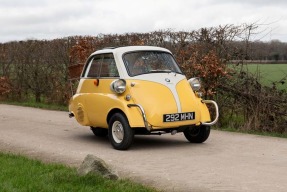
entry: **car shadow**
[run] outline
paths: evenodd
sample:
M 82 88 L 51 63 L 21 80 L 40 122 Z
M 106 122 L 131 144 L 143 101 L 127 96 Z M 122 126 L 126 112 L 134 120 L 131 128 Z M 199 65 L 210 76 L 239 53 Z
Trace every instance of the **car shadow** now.
M 196 146 L 198 145 L 188 142 L 185 138 L 181 139 L 175 137 L 155 136 L 135 136 L 133 144 L 131 148 L 131 150 L 139 150 L 154 149 L 152 150 L 172 149 L 188 147 L 192 146 L 190 145 Z
M 85 133 L 87 134 L 82 133 L 82 134 L 75 135 L 73 136 L 73 140 L 79 141 L 83 142 L 83 141 L 87 143 L 91 143 L 92 144 L 96 142 L 96 143 L 101 144 L 108 144 L 106 145 L 110 144 L 109 140 L 107 136 L 105 137 L 98 137 L 96 136 L 92 133 Z
M 148 150 L 152 149 L 153 150 L 172 149 L 189 147 L 193 146 L 194 147 L 200 146 L 202 147 L 206 145 L 206 143 L 198 144 L 188 142 L 184 137 L 183 135 L 183 138 L 178 137 L 174 137 L 162 135 L 161 136 L 157 135 L 135 135 L 133 143 L 129 150 Z M 80 142 L 84 142 L 87 144 L 95 145 L 101 146 L 105 148 L 111 148 L 111 145 L 108 137 L 98 137 L 92 134 L 86 133 L 87 134 L 74 135 L 73 140 Z

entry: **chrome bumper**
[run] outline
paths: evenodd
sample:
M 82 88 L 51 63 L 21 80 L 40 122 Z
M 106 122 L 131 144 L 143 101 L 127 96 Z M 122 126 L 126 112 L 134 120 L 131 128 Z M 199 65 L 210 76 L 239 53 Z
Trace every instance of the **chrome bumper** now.
M 209 122 L 200 123 L 203 125 L 210 126 L 211 126 L 215 124 L 218 120 L 219 116 L 219 111 L 218 106 L 216 102 L 211 100 L 202 100 L 202 103 L 209 104 L 213 104 L 215 108 L 215 119 L 213 121 Z M 142 116 L 145 127 L 148 131 L 151 131 L 152 129 L 148 124 L 148 123 L 144 109 L 141 105 L 137 104 L 130 104 L 126 105 L 130 108 L 133 107 L 135 107 L 139 108 L 140 111 Z
M 148 123 L 145 112 L 142 106 L 138 104 L 129 104 L 127 105 L 129 108 L 134 107 L 138 107 L 140 109 L 144 123 L 145 127 L 148 131 L 151 131 L 151 127 L 148 126 Z
M 202 100 L 201 102 L 206 104 L 210 104 L 214 105 L 215 109 L 215 118 L 214 120 L 210 122 L 206 122 L 202 123 L 202 125 L 211 126 L 215 124 L 218 120 L 219 116 L 219 110 L 218 106 L 216 102 L 212 100 Z

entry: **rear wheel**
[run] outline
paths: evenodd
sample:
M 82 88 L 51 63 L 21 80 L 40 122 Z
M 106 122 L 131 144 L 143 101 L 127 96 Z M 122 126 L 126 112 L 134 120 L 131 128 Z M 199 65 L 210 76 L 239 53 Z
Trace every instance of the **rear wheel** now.
M 91 129 L 95 136 L 100 137 L 106 137 L 108 134 L 108 129 L 103 128 L 99 128 L 91 127 Z
M 210 132 L 210 128 L 209 126 L 205 126 L 201 125 L 203 126 L 188 127 L 190 128 L 185 129 L 184 134 L 187 140 L 192 143 L 202 143 L 208 139 Z
M 128 149 L 131 145 L 133 141 L 134 135 L 134 129 L 133 131 L 130 127 L 127 119 L 123 114 L 119 113 L 115 113 L 111 118 L 109 122 L 109 129 L 108 133 L 110 141 L 113 147 L 118 150 L 124 150 Z

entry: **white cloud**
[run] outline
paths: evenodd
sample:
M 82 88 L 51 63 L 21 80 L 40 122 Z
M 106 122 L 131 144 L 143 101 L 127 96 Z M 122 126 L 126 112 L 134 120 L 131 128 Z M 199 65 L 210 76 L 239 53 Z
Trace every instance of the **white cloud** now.
M 264 0 L 243 0 L 239 1 L 219 0 L 203 0 L 199 1 L 181 0 L 147 0 L 143 1 L 135 0 L 71 0 L 67 1 L 51 0 L 0 0 L 0 42 L 25 39 L 30 38 L 47 39 L 72 35 L 96 35 L 100 33 L 108 33 L 110 34 L 132 32 L 148 32 L 156 30 L 171 28 L 177 30 L 195 30 L 204 27 L 211 27 L 228 24 L 233 24 L 238 25 L 244 23 L 252 23 L 256 22 L 265 24 L 273 23 L 262 27 L 268 27 L 272 32 L 265 40 L 278 39 L 282 41 L 287 41 L 287 14 L 285 10 L 287 1 L 277 0 L 270 1 Z

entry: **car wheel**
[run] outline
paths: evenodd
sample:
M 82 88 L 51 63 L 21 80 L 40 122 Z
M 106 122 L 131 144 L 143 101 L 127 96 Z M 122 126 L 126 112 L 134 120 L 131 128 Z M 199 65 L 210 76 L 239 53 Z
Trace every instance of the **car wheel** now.
M 208 126 L 196 126 L 194 127 L 189 127 L 185 129 L 184 134 L 187 140 L 192 143 L 202 143 L 207 140 L 208 136 L 209 138 L 210 131 L 210 127 Z
M 106 137 L 108 134 L 108 129 L 103 128 L 99 128 L 91 127 L 91 129 L 95 136 L 100 137 Z
M 134 135 L 134 129 L 133 131 L 130 127 L 127 119 L 123 114 L 119 113 L 115 113 L 111 118 L 109 121 L 109 129 L 108 133 L 110 141 L 113 147 L 118 150 L 124 150 L 128 149 L 131 145 L 133 141 Z

